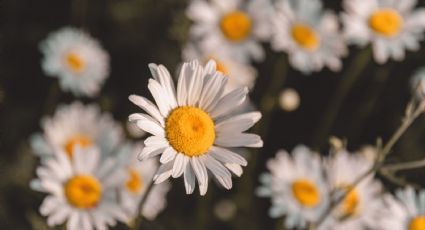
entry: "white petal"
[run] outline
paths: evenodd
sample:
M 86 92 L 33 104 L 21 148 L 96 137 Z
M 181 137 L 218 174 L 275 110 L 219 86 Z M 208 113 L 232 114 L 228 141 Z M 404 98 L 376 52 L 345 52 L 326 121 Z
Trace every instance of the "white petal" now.
M 143 148 L 142 152 L 138 155 L 138 159 L 141 161 L 142 161 L 149 158 L 156 156 L 164 152 L 164 151 L 167 147 L 165 146 L 163 147 L 147 147 Z
M 262 143 L 261 137 L 255 134 L 241 133 L 236 134 L 230 133 L 232 134 L 225 135 L 221 135 L 216 138 L 214 144 L 219 146 L 228 147 L 253 147 L 258 148 L 263 146 L 263 141 Z
M 199 158 L 204 162 L 205 165 L 209 170 L 215 177 L 220 184 L 228 190 L 232 188 L 232 184 L 231 175 L 229 171 L 220 163 L 212 157 L 207 154 L 204 155 Z
M 150 91 L 158 107 L 160 112 L 163 117 L 167 117 L 170 110 L 172 109 L 170 103 L 169 105 L 170 98 L 169 100 L 168 94 L 161 86 L 156 80 L 150 79 L 149 78 L 148 88 Z
M 173 178 L 177 178 L 181 176 L 183 173 L 189 160 L 189 157 L 188 157 L 183 154 L 179 154 L 181 153 L 177 154 L 176 158 L 174 162 L 172 172 L 172 176 Z
M 160 158 L 160 163 L 164 164 L 169 162 L 175 159 L 175 158 L 178 154 L 172 147 L 168 147 L 163 153 Z
M 146 98 L 135 95 L 130 95 L 129 98 L 129 100 L 141 108 L 150 115 L 158 121 L 162 125 L 164 125 L 164 119 L 160 113 L 158 109 L 152 102 L 147 99 Z
M 79 213 L 78 211 L 73 211 L 75 212 L 72 212 L 68 220 L 67 225 L 67 230 L 82 230 L 79 227 L 80 220 Z
M 198 65 L 194 72 L 193 73 L 187 80 L 189 80 L 187 87 L 188 101 L 188 105 L 196 106 L 199 101 L 201 95 L 203 83 L 203 71 L 202 67 Z
M 248 165 L 247 164 L 247 160 L 238 154 L 228 150 L 229 149 L 221 148 L 216 146 L 212 146 L 210 153 L 212 157 L 224 163 L 231 163 L 238 164 L 244 166 Z
M 215 125 L 216 131 L 219 132 L 224 133 L 229 132 L 238 133 L 243 132 L 252 127 L 261 117 L 261 113 L 259 112 L 251 112 L 249 113 L 242 114 L 235 116 L 233 116 L 229 118 L 219 122 Z
M 174 161 L 161 165 L 156 173 L 153 178 L 155 184 L 158 184 L 163 182 L 168 179 L 171 175 L 172 170 Z
M 136 121 L 136 125 L 141 129 L 154 135 L 164 137 L 165 135 L 164 130 L 160 124 L 153 118 L 150 116 L 146 114 L 136 113 L 129 115 L 129 120 L 132 121 Z
M 199 104 L 200 108 L 204 109 L 205 111 L 209 112 L 215 107 L 222 95 L 225 89 L 225 86 L 228 80 L 228 78 L 223 75 L 219 73 L 213 73 L 215 74 L 208 78 L 204 84 L 204 85 L 200 99 Z
M 238 164 L 232 164 L 226 163 L 225 166 L 233 173 L 237 176 L 240 177 L 242 175 L 243 171 L 242 167 Z
M 184 174 L 184 179 L 186 194 L 192 194 L 194 190 L 195 186 L 195 175 L 192 169 L 192 168 L 191 164 L 187 164 L 186 167 Z
M 144 142 L 145 146 L 148 147 L 165 147 L 169 145 L 167 140 L 163 137 L 155 136 L 150 136 L 152 137 L 148 137 Z
M 245 88 L 239 88 L 232 91 L 221 98 L 217 104 L 212 110 L 210 113 L 212 118 L 215 119 L 220 116 L 224 115 L 238 107 L 245 99 L 248 92 L 248 87 L 243 87 Z
M 204 165 L 202 161 L 201 161 L 196 157 L 192 157 L 190 160 L 192 167 L 198 181 L 201 196 L 205 195 L 208 187 L 208 176 L 205 165 Z

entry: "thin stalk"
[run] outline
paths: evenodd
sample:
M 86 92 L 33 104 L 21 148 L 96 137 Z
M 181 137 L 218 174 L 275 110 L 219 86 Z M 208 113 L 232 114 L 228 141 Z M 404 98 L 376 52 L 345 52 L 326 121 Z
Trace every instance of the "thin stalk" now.
M 332 127 L 332 125 L 338 113 L 343 102 L 356 81 L 367 65 L 370 62 L 372 53 L 371 49 L 370 47 L 360 52 L 352 63 L 342 77 L 332 98 L 325 111 L 313 136 L 312 143 L 312 147 L 320 148 L 326 140 Z
M 137 217 L 134 224 L 133 230 L 138 230 L 140 229 L 140 225 L 142 221 L 143 217 L 142 212 L 143 208 L 150 193 L 151 192 L 155 182 L 151 181 L 146 189 L 146 190 L 141 200 L 137 209 L 137 214 L 136 212 Z
M 417 168 L 425 167 L 425 159 L 420 159 L 422 160 L 407 162 L 400 163 L 388 165 L 382 167 L 381 170 L 386 171 L 390 171 L 394 172 L 404 170 L 416 169 Z

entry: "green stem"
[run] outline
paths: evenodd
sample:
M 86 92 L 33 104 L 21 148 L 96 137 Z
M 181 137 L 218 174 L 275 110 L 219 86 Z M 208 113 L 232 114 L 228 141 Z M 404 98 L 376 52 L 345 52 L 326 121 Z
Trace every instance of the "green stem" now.
M 138 205 L 136 216 L 137 215 L 134 225 L 132 229 L 134 230 L 138 230 L 140 229 L 140 225 L 143 219 L 142 211 L 148 197 L 150 193 L 151 192 L 155 182 L 151 181 L 146 189 L 146 190 L 142 198 L 139 203 L 139 207 Z
M 416 161 L 406 162 L 394 164 L 384 166 L 380 169 L 382 170 L 395 172 L 396 171 L 414 169 L 424 167 L 425 167 L 425 159 L 423 159 Z
M 360 52 L 345 73 L 339 83 L 330 103 L 329 103 L 319 124 L 313 136 L 312 142 L 312 146 L 316 148 L 320 148 L 326 140 L 329 135 L 333 123 L 337 115 L 344 100 L 353 86 L 356 81 L 369 62 L 371 58 L 372 52 L 370 47 Z

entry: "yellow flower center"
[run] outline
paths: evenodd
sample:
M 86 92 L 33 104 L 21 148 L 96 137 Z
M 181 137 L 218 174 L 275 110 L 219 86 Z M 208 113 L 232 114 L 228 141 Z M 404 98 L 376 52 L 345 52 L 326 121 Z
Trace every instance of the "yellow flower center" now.
M 418 216 L 412 219 L 409 224 L 409 230 L 425 230 L 425 215 L 421 215 L 423 216 Z
M 249 16 L 245 13 L 241 11 L 233 11 L 223 16 L 220 22 L 220 27 L 222 32 L 227 39 L 231 41 L 238 42 L 243 40 L 247 38 L 249 35 L 251 31 L 252 27 L 252 22 Z
M 129 178 L 126 183 L 126 186 L 129 191 L 135 194 L 139 193 L 141 189 L 143 186 L 143 181 L 141 177 L 136 170 L 132 169 L 130 169 L 129 172 Z
M 292 191 L 294 196 L 300 204 L 309 208 L 314 207 L 320 202 L 320 193 L 318 187 L 310 181 L 305 179 L 301 179 L 296 181 L 292 184 Z
M 320 39 L 318 35 L 316 33 L 310 26 L 304 24 L 298 23 L 300 24 L 296 24 L 292 27 L 291 32 L 293 38 L 299 46 L 307 50 L 311 50 L 312 51 L 318 48 L 320 44 Z
M 98 180 L 94 177 L 89 175 L 78 175 L 68 180 L 64 187 L 65 196 L 70 204 L 78 208 L 84 209 L 95 208 L 101 198 L 102 194 L 102 189 L 101 185 Z
M 183 106 L 175 109 L 171 112 L 166 121 L 166 136 L 171 146 L 177 151 L 191 157 L 194 156 L 200 156 L 207 152 L 214 142 L 215 138 L 215 132 L 214 123 L 210 116 L 205 112 L 198 108 L 190 106 Z
M 76 145 L 79 145 L 84 148 L 88 147 L 94 144 L 93 143 L 93 142 L 89 136 L 78 134 L 72 137 L 66 142 L 64 147 L 65 147 L 66 152 L 70 159 L 72 159 L 74 149 Z
M 352 216 L 356 214 L 358 206 L 360 202 L 359 196 L 357 191 L 355 189 L 351 189 L 351 186 L 342 186 L 342 187 L 345 191 L 351 190 L 346 196 L 343 201 L 341 205 L 342 209 L 343 215 L 349 217 L 347 216 Z
M 401 28 L 403 23 L 403 19 L 399 13 L 392 9 L 381 9 L 376 11 L 370 16 L 369 21 L 369 25 L 373 31 L 374 30 L 377 33 L 387 37 L 390 37 L 398 34 Z
M 84 68 L 86 63 L 85 62 L 80 56 L 72 52 L 71 52 L 67 54 L 65 59 L 67 66 L 68 64 L 69 69 L 75 72 L 81 72 Z

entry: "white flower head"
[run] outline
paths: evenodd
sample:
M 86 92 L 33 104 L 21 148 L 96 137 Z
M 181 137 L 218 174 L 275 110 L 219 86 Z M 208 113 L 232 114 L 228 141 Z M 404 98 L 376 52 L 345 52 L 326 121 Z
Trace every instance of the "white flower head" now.
M 411 87 L 414 94 L 420 99 L 425 99 L 425 67 L 423 67 L 416 71 L 416 72 L 411 79 Z
M 390 230 L 403 230 L 407 229 L 412 230 L 421 230 L 425 228 L 425 190 L 421 190 L 417 192 L 411 187 L 406 187 L 405 189 L 396 191 L 396 198 L 388 194 L 384 197 L 384 199 L 386 206 L 382 207 L 376 218 L 379 220 L 379 224 L 375 229 Z
M 158 184 L 170 177 L 177 178 L 183 175 L 187 194 L 193 193 L 196 179 L 199 185 L 201 196 L 207 192 L 208 184 L 208 169 L 212 176 L 225 188 L 229 190 L 232 186 L 231 172 L 239 177 L 242 173 L 242 166 L 246 166 L 247 162 L 244 158 L 228 149 L 232 147 L 262 147 L 263 143 L 259 135 L 244 133 L 262 117 L 258 111 L 240 114 L 231 114 L 245 99 L 248 92 L 247 88 L 238 88 L 224 95 L 223 91 L 228 78 L 216 71 L 216 64 L 212 59 L 205 67 L 194 61 L 182 64 L 176 89 L 168 71 L 164 66 L 152 64 L 149 65 L 154 78 L 149 80 L 148 87 L 157 105 L 142 97 L 133 95 L 128 98 L 148 114 L 138 113 L 130 115 L 129 120 L 135 122 L 140 128 L 153 135 L 145 140 L 145 147 L 139 155 L 140 160 L 160 155 L 161 165 L 153 179 Z
M 119 144 L 123 137 L 123 132 L 121 126 L 115 122 L 110 114 L 106 113 L 101 113 L 97 105 L 84 105 L 80 102 L 75 102 L 69 105 L 62 105 L 58 107 L 52 118 L 43 118 L 42 123 L 43 134 L 34 134 L 31 139 L 31 145 L 35 154 L 43 158 L 47 158 L 52 156 L 59 150 L 66 152 L 70 157 L 73 153 L 74 148 L 78 145 L 83 148 L 96 146 L 99 147 L 104 156 L 112 154 L 114 150 Z
M 188 44 L 183 51 L 183 56 L 184 60 L 188 61 L 193 60 L 199 60 L 206 64 L 212 58 L 216 63 L 216 69 L 228 78 L 228 82 L 225 88 L 225 93 L 229 92 L 237 88 L 246 86 L 250 89 L 252 89 L 254 85 L 257 74 L 256 70 L 250 65 L 246 63 L 241 62 L 231 57 L 231 55 L 225 50 L 216 50 L 208 52 L 204 52 L 198 47 L 194 44 Z
M 347 53 L 346 45 L 338 26 L 338 19 L 335 14 L 329 11 L 323 11 L 321 0 L 281 0 L 276 3 L 277 13 L 273 20 L 273 29 L 274 33 L 271 42 L 272 48 L 277 51 L 284 51 L 288 53 L 290 62 L 293 67 L 304 73 L 308 74 L 314 71 L 319 71 L 326 66 L 333 71 L 339 71 L 342 66 L 341 57 Z
M 158 163 L 153 159 L 151 159 L 141 162 L 137 160 L 138 149 L 142 148 L 143 144 L 133 144 L 127 143 L 120 148 L 117 154 L 117 159 L 126 177 L 122 182 L 119 191 L 119 195 L 121 206 L 122 206 L 131 220 L 138 216 L 137 212 L 140 201 L 145 196 L 147 188 L 151 182 L 154 175 L 158 168 Z M 152 220 L 165 208 L 167 203 L 166 196 L 171 187 L 169 182 L 164 182 L 153 187 L 148 195 L 140 213 L 147 219 Z
M 37 178 L 31 182 L 31 187 L 35 190 L 47 193 L 47 195 L 40 207 L 40 213 L 47 218 L 47 222 L 49 226 L 62 225 L 65 221 L 68 230 L 82 230 L 103 229 L 116 224 L 117 220 L 123 222 L 127 221 L 127 217 L 124 212 L 118 204 L 116 190 L 123 179 L 125 175 L 115 168 L 111 159 L 102 160 L 99 149 L 95 148 L 90 148 L 82 149 L 77 147 L 72 155 L 70 160 L 66 153 L 60 152 L 37 168 Z
M 98 94 L 102 85 L 109 73 L 109 57 L 107 53 L 96 40 L 83 31 L 73 28 L 64 28 L 52 33 L 39 45 L 44 57 L 42 64 L 43 69 L 47 75 L 59 78 L 59 82 L 62 90 L 71 92 L 77 96 L 87 96 L 92 97 Z
M 288 228 L 298 228 L 302 229 L 306 228 L 308 223 L 317 221 L 329 205 L 328 191 L 324 177 L 320 156 L 304 146 L 297 146 L 292 152 L 292 158 L 286 151 L 279 151 L 274 159 L 269 160 L 267 166 L 271 173 L 264 173 L 260 178 L 263 185 L 256 190 L 258 195 L 264 197 L 270 197 L 272 205 L 269 212 L 270 216 L 274 218 L 285 216 L 285 226 Z
M 389 58 L 399 61 L 403 60 L 405 56 L 405 50 L 410 50 L 415 51 L 420 49 L 420 41 L 424 38 L 425 22 L 425 8 L 414 9 L 417 2 L 416 0 L 344 0 L 343 5 L 345 11 L 342 15 L 342 20 L 344 24 L 344 32 L 348 42 L 352 44 L 363 46 L 368 44 L 372 45 L 374 57 L 377 62 L 381 64 L 387 62 Z
M 237 59 L 245 62 L 251 59 L 258 60 L 264 59 L 264 52 L 260 42 L 268 40 L 271 32 L 270 23 L 270 19 L 273 15 L 272 7 L 269 0 L 252 0 L 248 1 L 240 0 L 213 0 L 209 1 L 203 0 L 193 0 L 190 4 L 187 11 L 187 15 L 194 23 L 191 28 L 191 34 L 196 40 L 200 39 L 201 48 L 208 52 L 210 52 L 218 49 L 227 50 Z
M 344 150 L 339 150 L 333 157 L 325 159 L 324 166 L 330 190 L 340 192 L 335 194 L 334 200 L 339 195 L 351 189 L 343 201 L 339 204 L 322 224 L 319 229 L 345 229 L 349 230 L 366 229 L 371 226 L 374 226 L 376 221 L 373 217 L 375 212 L 383 206 L 380 198 L 381 194 L 381 186 L 379 182 L 373 179 L 373 173 L 354 187 L 353 186 L 354 181 L 372 167 L 372 162 L 363 155 L 359 153 L 351 154 Z

